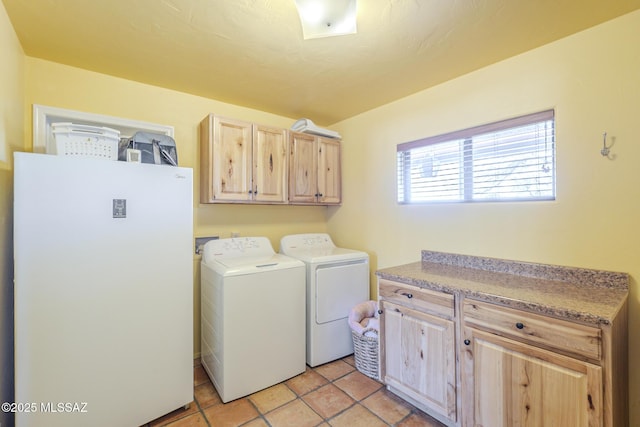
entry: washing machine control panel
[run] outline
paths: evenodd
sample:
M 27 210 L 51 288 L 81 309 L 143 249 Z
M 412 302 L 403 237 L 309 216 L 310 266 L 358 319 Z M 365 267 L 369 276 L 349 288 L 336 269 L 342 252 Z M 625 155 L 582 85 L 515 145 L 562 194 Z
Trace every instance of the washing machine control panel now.
M 331 240 L 328 236 L 324 235 L 319 235 L 317 236 L 305 237 L 302 242 L 302 246 L 315 247 L 332 247 L 334 246 Z
M 312 250 L 323 249 L 331 249 L 336 247 L 328 234 L 320 233 L 314 233 L 312 234 L 305 234 L 291 235 L 283 237 L 281 241 L 281 249 L 287 250 L 296 249 Z
M 242 255 L 245 256 L 252 256 L 269 255 L 275 253 L 268 238 L 264 237 L 244 237 L 242 238 L 233 238 L 213 240 L 209 242 L 205 246 L 205 250 L 209 252 L 208 256 L 219 257 L 227 256 L 229 257 Z

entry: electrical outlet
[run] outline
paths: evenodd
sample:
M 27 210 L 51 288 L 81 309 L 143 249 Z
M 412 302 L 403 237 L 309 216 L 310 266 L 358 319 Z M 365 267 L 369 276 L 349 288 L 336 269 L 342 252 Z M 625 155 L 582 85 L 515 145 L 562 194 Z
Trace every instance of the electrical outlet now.
M 196 237 L 195 240 L 195 254 L 201 254 L 204 246 L 207 242 L 211 240 L 216 240 L 220 238 L 217 236 L 212 236 L 210 237 Z

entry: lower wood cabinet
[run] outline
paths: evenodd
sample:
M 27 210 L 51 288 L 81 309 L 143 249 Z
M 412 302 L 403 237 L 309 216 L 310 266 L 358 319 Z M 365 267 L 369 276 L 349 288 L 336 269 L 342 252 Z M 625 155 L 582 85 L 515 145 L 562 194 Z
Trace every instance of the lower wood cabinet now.
M 468 298 L 462 293 L 446 293 L 379 278 L 378 289 L 381 317 L 380 346 L 381 379 L 390 390 L 449 426 L 464 427 L 509 427 L 514 426 L 537 427 L 628 427 L 627 318 L 626 300 L 612 318 L 599 323 L 585 324 Z
M 553 426 L 573 427 L 602 426 L 602 370 L 599 366 L 474 329 L 467 328 L 464 335 L 467 343 L 463 351 L 463 389 L 466 394 L 463 400 L 470 403 L 463 408 L 465 425 L 501 427 L 520 426 Z
M 566 427 L 622 427 L 628 425 L 627 372 L 627 310 L 625 302 L 615 316 L 600 324 L 589 325 L 466 298 L 460 300 L 461 312 L 462 338 L 460 343 L 462 384 L 464 408 L 462 417 L 464 426 L 541 426 L 554 425 Z
M 457 418 L 456 393 L 455 324 L 453 320 L 453 298 L 444 298 L 445 306 L 439 305 L 440 299 L 437 295 L 390 282 L 383 281 L 380 285 L 381 294 L 387 297 L 380 302 L 381 314 L 381 377 L 390 390 L 426 411 L 436 414 L 438 418 L 455 422 Z M 447 310 L 451 311 L 449 316 L 440 314 Z M 413 308 L 419 307 L 421 311 Z
M 455 420 L 456 414 L 455 372 L 455 357 L 454 348 L 455 328 L 453 322 L 383 301 L 382 305 L 385 333 L 384 337 L 385 357 L 384 380 L 386 384 L 416 401 L 446 417 Z

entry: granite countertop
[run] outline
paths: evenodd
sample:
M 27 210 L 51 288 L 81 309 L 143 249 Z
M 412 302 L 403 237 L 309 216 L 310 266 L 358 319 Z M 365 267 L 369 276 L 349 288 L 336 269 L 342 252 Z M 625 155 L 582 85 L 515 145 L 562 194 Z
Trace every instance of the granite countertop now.
M 628 274 L 597 270 L 538 264 L 429 251 L 422 251 L 421 261 L 390 268 L 380 269 L 375 273 L 381 278 L 400 282 L 447 293 L 459 293 L 467 297 L 550 316 L 592 324 L 609 324 L 628 297 Z

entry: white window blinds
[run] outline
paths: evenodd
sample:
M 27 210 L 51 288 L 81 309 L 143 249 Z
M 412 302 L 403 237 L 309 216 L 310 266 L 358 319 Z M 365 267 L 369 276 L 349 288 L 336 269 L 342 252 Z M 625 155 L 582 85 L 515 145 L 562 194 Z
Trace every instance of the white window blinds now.
M 502 201 L 525 200 L 555 200 L 555 157 L 554 110 L 541 112 L 415 141 L 397 145 L 398 203 L 416 203 L 446 201 Z

